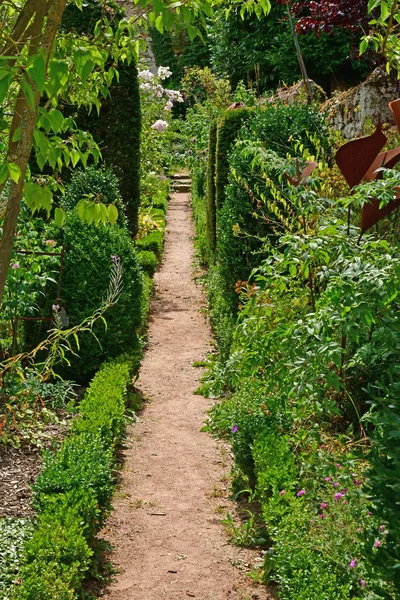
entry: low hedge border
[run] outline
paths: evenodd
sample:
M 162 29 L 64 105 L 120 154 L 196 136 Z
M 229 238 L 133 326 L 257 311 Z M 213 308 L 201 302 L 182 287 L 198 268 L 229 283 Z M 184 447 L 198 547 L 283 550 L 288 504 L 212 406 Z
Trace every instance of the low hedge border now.
M 70 435 L 55 453 L 46 452 L 44 456 L 44 467 L 34 486 L 34 505 L 38 514 L 32 538 L 24 545 L 24 556 L 18 578 L 21 583 L 15 588 L 13 600 L 72 600 L 78 597 L 86 576 L 95 570 L 96 536 L 109 512 L 115 480 L 113 473 L 116 459 L 116 448 L 121 441 L 125 429 L 128 388 L 133 372 L 137 370 L 137 362 L 125 357 L 104 364 L 93 379 L 80 406 L 80 413 L 73 421 Z

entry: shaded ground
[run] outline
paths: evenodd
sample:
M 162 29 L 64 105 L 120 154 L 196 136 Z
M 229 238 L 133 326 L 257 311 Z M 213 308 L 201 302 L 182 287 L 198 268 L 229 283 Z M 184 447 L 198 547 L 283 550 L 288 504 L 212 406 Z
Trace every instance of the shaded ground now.
M 34 481 L 40 471 L 41 465 L 40 452 L 36 450 L 31 452 L 24 451 L 19 449 L 0 447 L 0 517 L 29 517 L 33 515 L 33 511 L 31 507 L 31 500 L 32 492 L 30 486 Z
M 192 394 L 198 386 L 199 370 L 192 366 L 194 361 L 204 359 L 209 349 L 210 330 L 199 310 L 204 304 L 200 289 L 191 280 L 192 242 L 193 231 L 188 193 L 175 193 L 169 206 L 164 264 L 156 277 L 157 291 L 153 304 L 148 348 L 142 367 L 138 385 L 145 397 L 152 400 L 144 410 L 140 420 L 131 430 L 121 486 L 116 496 L 115 510 L 103 535 L 116 547 L 111 557 L 119 573 L 104 597 L 110 600 L 183 600 L 188 597 L 203 600 L 245 600 L 270 598 L 265 588 L 256 585 L 243 573 L 258 554 L 229 545 L 225 531 L 220 521 L 230 507 L 225 495 L 229 458 L 223 448 L 201 430 L 210 401 Z

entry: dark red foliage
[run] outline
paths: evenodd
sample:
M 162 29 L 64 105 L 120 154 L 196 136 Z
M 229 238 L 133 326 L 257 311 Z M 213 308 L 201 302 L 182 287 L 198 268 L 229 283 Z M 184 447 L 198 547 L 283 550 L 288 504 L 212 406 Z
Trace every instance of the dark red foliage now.
M 280 4 L 287 4 L 291 5 L 292 13 L 298 17 L 296 25 L 296 29 L 299 34 L 310 31 L 319 32 L 330 32 L 337 28 L 347 29 L 351 31 L 356 31 L 364 27 L 368 23 L 367 10 L 368 0 L 305 0 L 294 2 L 290 2 L 290 0 L 276 0 Z

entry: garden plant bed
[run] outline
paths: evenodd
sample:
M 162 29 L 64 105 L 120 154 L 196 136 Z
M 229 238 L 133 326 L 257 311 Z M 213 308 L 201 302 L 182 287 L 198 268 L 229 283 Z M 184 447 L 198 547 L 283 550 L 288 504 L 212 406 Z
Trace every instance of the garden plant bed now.
M 31 450 L 25 450 L 7 447 L 5 448 L 0 447 L 0 518 L 9 517 L 31 517 L 34 513 L 31 504 L 32 491 L 29 485 L 33 483 L 41 469 L 41 452 L 35 449 Z

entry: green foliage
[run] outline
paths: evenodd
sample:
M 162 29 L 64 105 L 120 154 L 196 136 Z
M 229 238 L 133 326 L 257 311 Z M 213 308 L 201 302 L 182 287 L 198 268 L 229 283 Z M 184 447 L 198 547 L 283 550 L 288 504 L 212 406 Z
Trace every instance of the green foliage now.
M 142 276 L 135 250 L 129 235 L 126 230 L 118 226 L 92 225 L 84 224 L 74 212 L 69 212 L 64 229 L 55 233 L 56 237 L 64 246 L 65 251 L 61 293 L 61 298 L 72 325 L 76 325 L 93 312 L 106 293 L 109 281 L 109 270 L 113 256 L 119 256 L 122 266 L 122 290 L 118 302 L 110 308 L 107 314 L 107 326 L 103 323 L 97 322 L 92 329 L 98 340 L 89 333 L 83 333 L 80 337 L 76 356 L 69 357 L 71 365 L 63 368 L 63 374 L 72 374 L 76 382 L 86 382 L 106 358 L 112 358 L 123 352 L 134 351 L 138 344 L 137 332 L 141 324 L 141 306 Z
M 208 244 L 211 251 L 214 252 L 216 247 L 216 189 L 215 180 L 216 168 L 217 130 L 217 121 L 215 121 L 210 125 L 209 136 L 207 164 L 207 177 L 206 200 L 206 225 Z
M 43 469 L 34 486 L 34 505 L 39 516 L 35 523 L 33 537 L 25 544 L 23 565 L 18 574 L 21 584 L 17 586 L 14 596 L 16 600 L 74 600 L 82 591 L 83 580 L 95 563 L 96 535 L 102 526 L 110 508 L 110 501 L 114 485 L 115 445 L 120 441 L 124 428 L 127 390 L 133 369 L 137 370 L 136 357 L 124 357 L 116 361 L 104 364 L 91 383 L 80 406 L 80 413 L 73 422 L 70 435 L 55 453 L 44 452 Z
M 31 535 L 32 527 L 29 520 L 20 518 L 0 518 L 0 595 L 4 600 L 8 600 L 13 585 L 18 573 L 23 552 L 24 545 Z
M 53 598 L 60 600 L 73 600 L 76 596 L 74 591 L 80 591 L 82 582 L 89 567 L 92 554 L 83 534 L 80 516 L 74 509 L 67 509 L 63 514 L 53 515 L 45 512 L 38 517 L 35 533 L 25 547 L 25 563 L 18 574 L 23 583 L 16 588 L 15 600 L 49 600 Z
M 205 67 L 210 65 L 210 50 L 207 38 L 207 34 L 199 21 L 198 26 L 202 33 L 203 39 L 198 37 L 191 41 L 186 31 L 173 32 L 161 34 L 156 28 L 151 28 L 150 32 L 151 38 L 151 46 L 157 66 L 168 65 L 173 74 L 168 83 L 174 88 L 179 88 L 181 80 L 186 69 L 192 67 Z
M 144 237 L 137 240 L 136 244 L 139 250 L 142 251 L 144 250 L 153 252 L 159 258 L 161 257 L 163 248 L 163 241 L 164 237 L 162 232 L 158 230 L 151 232 Z
M 35 495 L 61 493 L 79 488 L 94 490 L 100 507 L 103 511 L 109 507 L 113 481 L 111 469 L 113 458 L 112 447 L 107 448 L 99 432 L 95 433 L 91 431 L 77 434 L 68 438 L 55 455 L 49 452 L 44 453 L 44 468 L 34 485 Z
M 218 121 L 217 126 L 217 136 L 215 154 L 215 203 L 217 211 L 221 209 L 224 203 L 225 197 L 225 188 L 228 182 L 229 166 L 229 155 L 240 129 L 243 124 L 251 115 L 251 110 L 244 108 L 237 109 L 226 111 Z
M 350 205 L 355 213 L 371 197 L 378 196 L 383 206 L 393 195 L 389 190 L 398 180 L 398 173 L 388 171 L 379 183 L 360 186 L 353 196 L 331 203 L 318 195 L 318 182 L 311 179 L 295 189 L 282 174 L 291 174 L 290 161 L 282 157 L 300 147 L 297 132 L 293 148 L 285 131 L 285 119 L 267 121 L 266 112 L 253 118 L 265 121 L 265 129 L 260 126 L 256 144 L 250 139 L 255 122 L 249 119 L 240 134 L 248 140 L 239 141 L 231 157 L 231 183 L 221 215 L 234 199 L 242 219 L 236 229 L 237 259 L 230 263 L 230 271 L 256 233 L 251 228 L 251 218 L 258 227 L 258 243 L 266 242 L 263 256 L 251 254 L 254 270 L 249 282 L 237 286 L 241 310 L 231 331 L 230 348 L 223 345 L 220 359 L 215 360 L 201 390 L 224 398 L 210 411 L 209 430 L 230 439 L 235 459 L 235 489 L 250 491 L 252 499 L 259 500 L 273 549 L 265 555 L 263 573 L 264 581 L 277 580 L 282 598 L 310 600 L 365 597 L 373 599 L 395 597 L 398 592 L 398 512 L 395 498 L 399 483 L 397 450 L 399 335 L 398 319 L 399 253 L 394 240 L 378 239 L 347 226 L 345 209 Z M 212 300 L 223 298 L 224 255 L 221 251 L 220 265 L 212 272 L 211 281 L 217 282 Z M 306 135 L 300 145 L 308 146 L 307 153 L 321 153 L 325 139 Z M 214 314 L 217 332 L 226 311 Z M 251 199 L 247 206 L 240 195 L 241 184 Z M 269 140 L 276 152 L 264 149 Z M 360 443 L 357 453 L 352 452 L 353 443 Z M 369 433 L 372 451 L 365 444 Z M 227 234 L 232 228 L 232 221 L 226 225 Z M 290 131 L 299 131 L 294 123 Z
M 298 81 L 301 75 L 289 22 L 287 18 L 287 8 L 281 3 L 273 3 L 268 16 L 257 19 L 248 16 L 243 19 L 238 12 L 233 10 L 227 19 L 219 12 L 210 26 L 209 38 L 213 41 L 210 46 L 212 63 L 218 75 L 228 77 L 234 89 L 242 79 L 249 88 L 255 89 L 259 93 L 275 89 L 284 82 L 289 85 Z M 329 92 L 337 79 L 342 79 L 350 83 L 367 74 L 367 63 L 358 59 L 357 47 L 359 36 L 353 32 L 337 29 L 329 33 L 320 30 L 317 35 L 311 32 L 299 36 L 299 41 L 309 76 Z
M 153 276 L 157 268 L 158 264 L 158 259 L 154 252 L 147 250 L 142 251 L 138 252 L 137 256 L 139 264 L 144 272 L 151 276 Z
M 109 169 L 105 167 L 97 168 L 93 166 L 89 166 L 84 170 L 77 170 L 73 172 L 71 179 L 67 185 L 65 195 L 62 199 L 62 203 L 67 211 L 72 211 L 78 206 L 81 200 L 86 199 L 96 202 L 100 202 L 106 205 L 114 204 L 118 211 L 118 219 L 117 223 L 121 226 L 126 226 L 127 222 L 125 211 L 125 207 L 120 192 L 118 179 L 114 173 Z
M 202 265 L 208 264 L 213 261 L 211 259 L 210 247 L 208 242 L 207 229 L 207 217 L 205 195 L 205 172 L 200 166 L 196 171 L 192 171 L 191 200 L 193 211 L 193 217 L 195 221 L 196 232 L 195 245 L 198 257 Z

